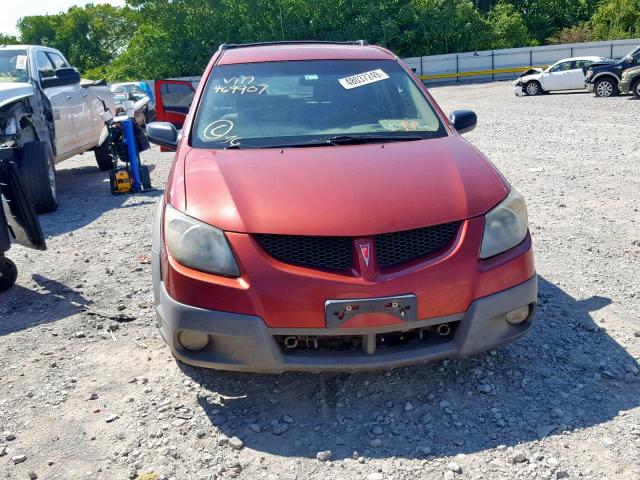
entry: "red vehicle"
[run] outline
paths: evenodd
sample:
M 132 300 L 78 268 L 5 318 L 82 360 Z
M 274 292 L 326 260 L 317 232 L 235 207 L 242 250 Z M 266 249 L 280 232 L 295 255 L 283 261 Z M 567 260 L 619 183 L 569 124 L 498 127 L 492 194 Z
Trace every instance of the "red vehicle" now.
M 156 217 L 153 240 L 153 282 L 160 332 L 176 357 L 189 364 L 222 369 L 266 372 L 376 369 L 468 355 L 508 343 L 524 335 L 533 324 L 538 286 L 524 200 L 480 152 L 459 135 L 476 127 L 475 113 L 457 110 L 447 119 L 422 83 L 403 62 L 387 50 L 361 41 L 346 43 L 296 42 L 221 46 L 211 60 L 198 87 L 180 135 L 172 124 L 159 122 L 147 125 L 149 140 L 177 151 L 164 198 Z

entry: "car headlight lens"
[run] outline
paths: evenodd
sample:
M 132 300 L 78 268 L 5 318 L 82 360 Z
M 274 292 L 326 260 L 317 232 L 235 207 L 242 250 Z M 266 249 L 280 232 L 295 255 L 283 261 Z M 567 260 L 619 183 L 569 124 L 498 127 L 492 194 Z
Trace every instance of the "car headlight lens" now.
M 240 274 L 238 266 L 230 247 L 222 230 L 199 221 L 180 212 L 169 205 L 166 204 L 164 222 L 164 235 L 168 251 L 180 264 L 200 271 L 237 278 Z
M 528 216 L 525 202 L 522 196 L 513 188 L 507 198 L 490 211 L 485 216 L 485 224 L 480 254 L 480 258 L 485 259 L 496 255 L 512 248 L 520 243 L 525 239 L 528 229 Z
M 586 73 L 586 78 L 590 78 L 593 74 L 593 71 L 592 70 L 588 70 Z

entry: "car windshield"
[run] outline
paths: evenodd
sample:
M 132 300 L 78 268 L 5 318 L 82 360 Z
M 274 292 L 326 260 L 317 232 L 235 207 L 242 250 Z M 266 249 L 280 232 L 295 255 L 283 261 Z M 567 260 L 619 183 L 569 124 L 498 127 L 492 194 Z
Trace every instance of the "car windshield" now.
M 640 47 L 637 47 L 624 57 L 621 60 L 621 62 L 626 62 L 635 58 L 633 57 L 640 57 Z
M 191 142 L 195 148 L 206 148 L 296 146 L 318 143 L 333 144 L 329 139 L 364 138 L 375 141 L 433 138 L 447 135 L 445 128 L 427 99 L 405 70 L 395 61 L 347 60 L 320 60 L 316 61 L 287 61 L 225 65 L 214 67 L 208 79 L 196 116 Z
M 26 50 L 0 50 L 0 82 L 29 82 L 28 71 L 27 53 Z

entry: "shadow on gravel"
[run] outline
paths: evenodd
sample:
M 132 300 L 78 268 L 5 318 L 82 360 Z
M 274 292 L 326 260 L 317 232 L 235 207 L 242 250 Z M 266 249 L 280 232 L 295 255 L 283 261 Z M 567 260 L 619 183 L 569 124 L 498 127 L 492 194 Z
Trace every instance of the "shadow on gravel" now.
M 461 360 L 454 360 L 384 372 L 353 374 L 320 375 L 293 373 L 275 376 L 215 372 L 180 364 L 183 371 L 211 393 L 198 397 L 200 406 L 214 425 L 227 435 L 240 437 L 248 448 L 277 455 L 297 457 L 314 457 L 318 451 L 332 450 L 334 459 L 349 457 L 356 451 L 365 456 L 418 458 L 429 455 L 449 456 L 540 439 L 569 430 L 586 428 L 610 420 L 620 412 L 639 406 L 637 363 L 620 345 L 594 323 L 592 315 L 612 302 L 607 298 L 594 296 L 588 299 L 576 300 L 544 278 L 540 278 L 540 299 L 537 320 L 530 336 L 502 349 Z M 490 385 L 490 393 L 481 393 L 478 385 Z
M 134 195 L 137 197 L 144 197 L 148 200 L 136 202 L 135 204 L 130 203 L 131 195 L 112 195 L 110 191 L 108 172 L 101 172 L 94 166 L 85 166 L 74 168 L 65 168 L 63 163 L 57 173 L 57 182 L 60 207 L 56 212 L 40 216 L 40 220 L 45 236 L 54 236 L 74 231 L 91 223 L 105 212 L 113 209 L 126 208 L 139 205 L 143 203 L 155 203 L 158 196 L 164 192 L 160 189 Z M 154 166 L 150 164 L 148 169 L 153 170 Z
M 12 294 L 12 302 L 2 310 L 0 317 L 0 336 L 30 328 L 38 325 L 52 323 L 83 311 L 87 302 L 83 296 L 71 288 L 54 280 L 35 274 L 31 277 L 38 286 L 38 291 L 18 285 L 14 286 L 7 294 Z

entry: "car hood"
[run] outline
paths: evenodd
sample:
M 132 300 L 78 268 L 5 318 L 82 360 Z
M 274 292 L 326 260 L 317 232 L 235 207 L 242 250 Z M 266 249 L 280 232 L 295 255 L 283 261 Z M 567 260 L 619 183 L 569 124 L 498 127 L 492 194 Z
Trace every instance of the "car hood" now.
M 508 192 L 509 186 L 493 166 L 471 145 L 457 135 L 437 139 L 394 143 L 310 148 L 223 150 L 190 149 L 186 154 L 185 169 L 186 214 L 227 231 L 299 235 L 338 236 L 365 236 L 379 233 L 406 230 L 459 220 L 481 215 L 501 201 Z
M 34 91 L 33 87 L 30 83 L 7 82 L 0 82 L 0 108 L 21 98 L 33 95 Z
M 527 74 L 528 75 L 522 75 L 512 83 L 515 85 L 528 83 L 527 82 L 529 81 L 534 80 L 539 80 L 541 79 L 543 75 L 543 71 L 539 71 L 539 72 Z
M 604 60 L 592 63 L 586 68 L 596 68 L 600 67 L 613 65 L 619 63 L 617 60 L 609 59 L 608 60 Z
M 519 78 L 521 78 L 529 76 L 535 76 L 539 74 L 543 73 L 544 69 L 534 67 L 522 72 Z

